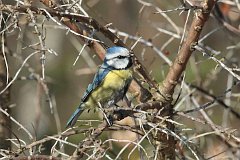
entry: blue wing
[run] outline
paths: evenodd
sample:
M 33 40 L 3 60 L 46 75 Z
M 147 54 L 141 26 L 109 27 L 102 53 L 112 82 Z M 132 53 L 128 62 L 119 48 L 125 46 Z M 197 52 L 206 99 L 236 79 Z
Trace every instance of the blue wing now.
M 78 118 L 80 115 L 84 110 L 81 106 L 82 102 L 79 106 L 71 116 L 68 121 L 66 127 L 66 128 L 70 127 L 74 127 L 73 126 L 76 122 Z
M 99 86 L 105 77 L 109 72 L 112 69 L 104 63 L 100 66 L 100 67 L 97 73 L 96 73 L 92 83 L 88 85 L 87 89 L 84 94 L 81 100 L 81 102 L 77 109 L 75 111 L 69 119 L 67 123 L 67 124 L 66 128 L 71 127 L 75 124 L 77 120 L 80 115 L 84 110 L 83 106 L 82 108 L 82 103 L 83 105 L 85 101 L 86 102 L 89 96 L 93 90 Z
M 97 73 L 96 73 L 92 83 L 88 85 L 87 89 L 84 94 L 81 100 L 83 102 L 87 101 L 88 98 L 92 91 L 98 87 L 109 72 L 112 69 L 108 66 L 106 65 L 108 64 L 103 63 L 100 67 Z

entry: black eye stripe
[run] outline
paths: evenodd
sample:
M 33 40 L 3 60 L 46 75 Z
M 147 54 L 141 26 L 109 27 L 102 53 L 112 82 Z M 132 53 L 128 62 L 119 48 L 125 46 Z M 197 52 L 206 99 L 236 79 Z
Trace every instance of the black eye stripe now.
M 124 56 L 117 56 L 117 58 L 122 59 L 127 58 Z
M 125 56 L 118 56 L 111 58 L 108 60 L 113 59 L 118 59 L 116 58 L 120 59 L 128 58 Z
M 107 60 L 120 59 L 130 58 L 130 56 L 126 56 L 118 55 L 118 56 L 110 58 L 106 58 Z

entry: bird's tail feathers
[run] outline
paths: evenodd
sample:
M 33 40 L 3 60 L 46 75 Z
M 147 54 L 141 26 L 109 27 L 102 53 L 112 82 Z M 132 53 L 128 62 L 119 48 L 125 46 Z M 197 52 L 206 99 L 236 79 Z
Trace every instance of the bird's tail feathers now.
M 78 118 L 84 110 L 82 106 L 80 105 L 75 111 L 70 118 L 67 123 L 67 124 L 66 128 L 71 127 L 73 127 L 76 122 Z

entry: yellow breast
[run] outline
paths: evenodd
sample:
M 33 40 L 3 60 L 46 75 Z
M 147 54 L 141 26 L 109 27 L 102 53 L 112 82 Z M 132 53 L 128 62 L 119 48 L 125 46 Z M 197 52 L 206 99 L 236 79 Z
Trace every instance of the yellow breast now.
M 126 85 L 131 82 L 132 76 L 132 71 L 130 70 L 111 70 L 106 76 L 103 81 L 91 94 L 89 98 L 85 104 L 87 108 L 98 107 L 98 103 L 99 101 L 101 105 L 105 106 L 107 103 L 115 98 L 115 96 L 120 96 L 118 95 L 121 91 L 122 92 Z

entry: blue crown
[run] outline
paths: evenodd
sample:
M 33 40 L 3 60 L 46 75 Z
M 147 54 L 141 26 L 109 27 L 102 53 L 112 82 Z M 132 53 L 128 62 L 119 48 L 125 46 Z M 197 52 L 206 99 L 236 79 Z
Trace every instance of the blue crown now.
M 129 51 L 126 49 L 127 48 L 116 46 L 112 47 L 111 47 L 107 49 L 107 54 L 109 54 L 120 53 L 125 52 L 125 53 Z

